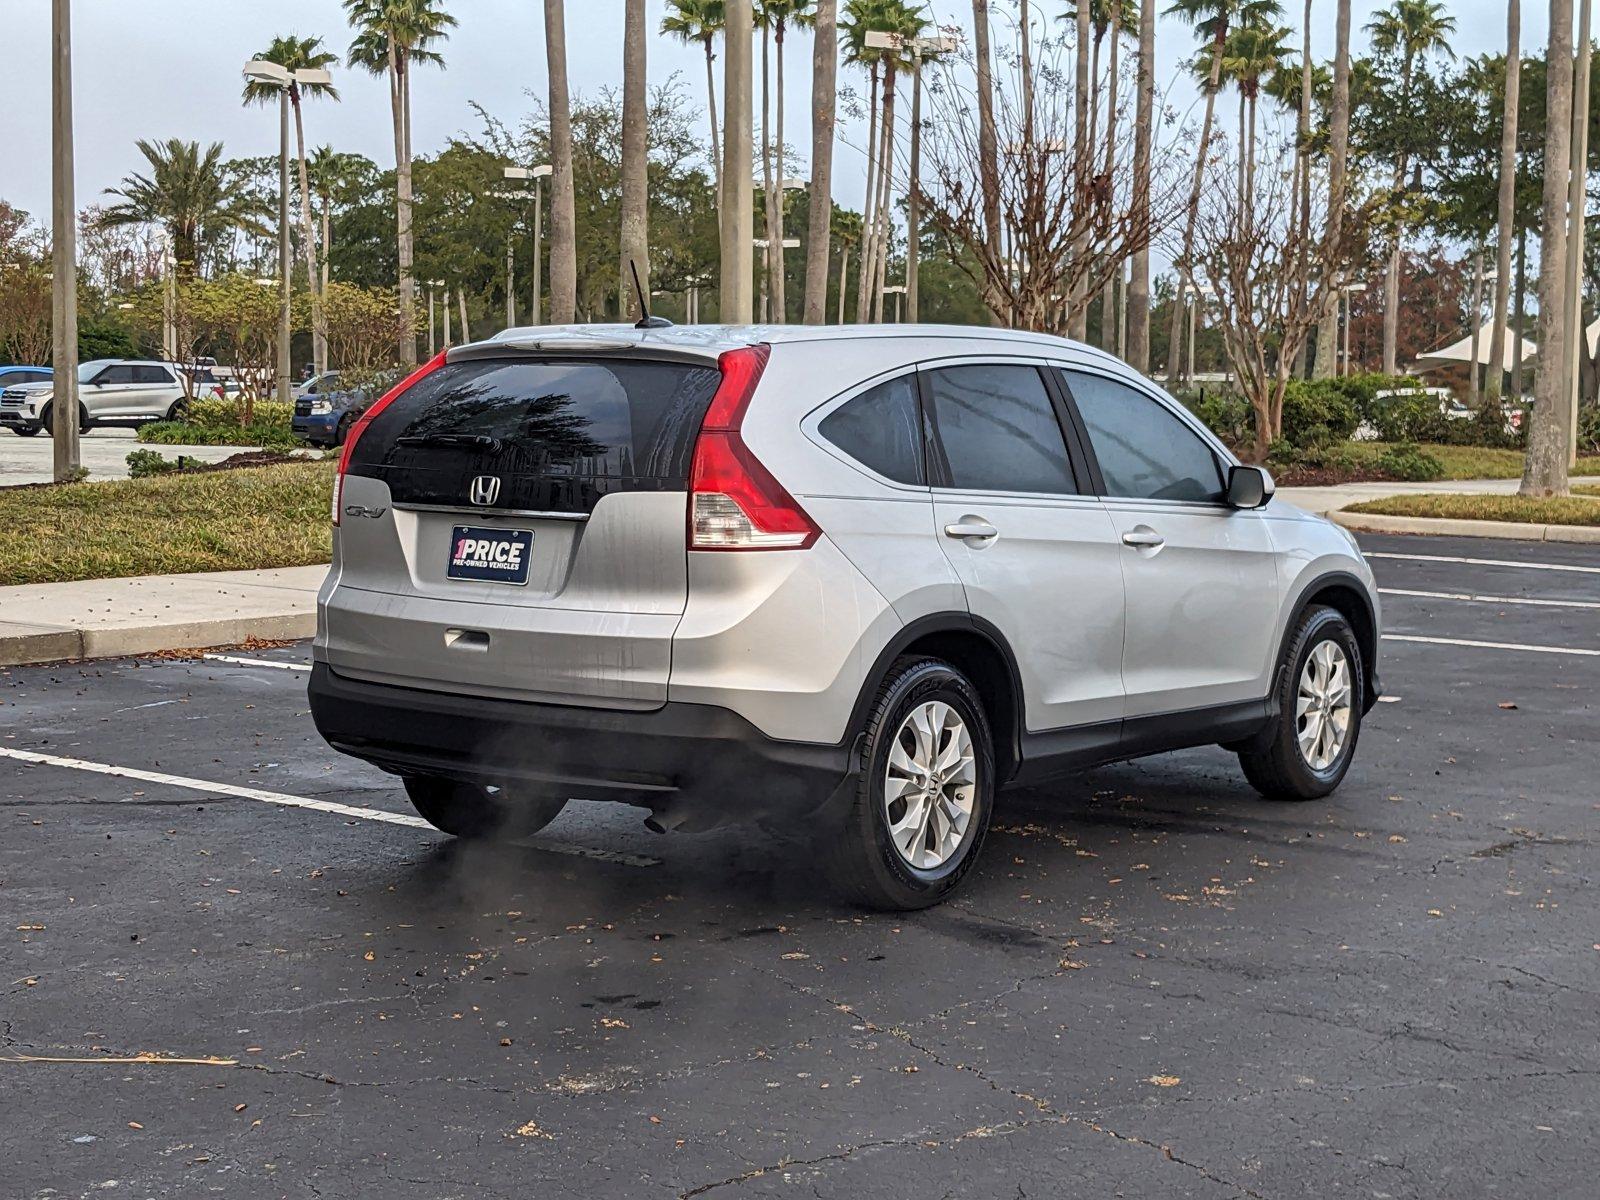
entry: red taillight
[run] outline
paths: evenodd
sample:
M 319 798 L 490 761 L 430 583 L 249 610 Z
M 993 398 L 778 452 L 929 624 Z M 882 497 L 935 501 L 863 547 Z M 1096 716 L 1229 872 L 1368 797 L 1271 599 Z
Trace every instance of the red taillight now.
M 343 483 L 358 439 L 367 427 L 385 408 L 417 382 L 445 364 L 446 352 L 442 351 L 408 375 L 368 406 L 349 431 L 343 445 L 332 495 L 332 523 L 337 526 L 340 522 Z
M 695 550 L 805 549 L 813 544 L 821 532 L 801 507 L 746 446 L 740 433 L 743 417 L 769 357 L 769 347 L 761 344 L 726 352 L 718 358 L 722 380 L 709 407 L 697 440 L 691 466 L 688 545 Z

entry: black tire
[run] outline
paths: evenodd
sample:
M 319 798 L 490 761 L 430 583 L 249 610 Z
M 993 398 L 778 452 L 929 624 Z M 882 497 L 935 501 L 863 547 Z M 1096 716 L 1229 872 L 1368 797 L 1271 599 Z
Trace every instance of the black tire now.
M 10 427 L 17 436 L 26 437 L 33 437 L 38 435 L 41 431 L 40 427 L 36 426 L 29 426 L 17 425 Z
M 337 424 L 331 446 L 336 447 L 343 445 L 354 422 L 352 414 L 346 413 Z
M 47 404 L 40 412 L 41 429 L 53 438 L 53 405 Z M 80 403 L 79 433 L 85 433 L 93 428 L 93 423 L 90 419 L 87 408 Z
M 513 796 L 499 789 L 491 790 L 478 785 L 435 777 L 403 776 L 403 785 L 413 805 L 422 817 L 441 831 L 466 839 L 524 836 L 538 831 L 553 822 L 567 804 L 567 798 L 545 793 L 519 793 Z
M 1325 797 L 1338 787 L 1352 763 L 1360 732 L 1366 684 L 1360 645 L 1347 619 L 1334 608 L 1314 604 L 1300 617 L 1288 640 L 1280 665 L 1275 699 L 1278 714 L 1268 728 L 1237 750 L 1242 769 L 1250 784 L 1267 799 L 1277 801 L 1302 801 Z M 1314 768 L 1303 753 L 1299 741 L 1301 719 L 1297 714 L 1300 679 L 1312 654 L 1322 643 L 1332 641 L 1344 655 L 1349 673 L 1349 719 L 1344 741 L 1333 760 L 1323 769 Z
M 990 824 L 995 786 L 993 739 L 982 701 L 969 679 L 949 664 L 938 659 L 909 657 L 896 660 L 880 688 L 868 718 L 853 798 L 840 823 L 830 827 L 824 865 L 836 888 L 847 898 L 878 909 L 910 911 L 935 905 L 956 890 L 976 860 Z M 950 705 L 964 722 L 972 741 L 975 772 L 972 810 L 958 846 L 941 865 L 926 870 L 911 866 L 891 839 L 884 795 L 888 759 L 908 714 L 918 705 L 935 699 Z
M 165 414 L 164 420 L 172 422 L 182 421 L 186 416 L 189 406 L 187 400 L 180 399 L 173 402 Z

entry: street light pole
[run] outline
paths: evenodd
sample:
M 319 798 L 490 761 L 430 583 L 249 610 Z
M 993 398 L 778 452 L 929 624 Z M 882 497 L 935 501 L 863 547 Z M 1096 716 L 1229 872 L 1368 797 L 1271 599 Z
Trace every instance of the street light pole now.
M 70 0 L 53 0 L 52 51 L 52 124 L 53 128 L 52 199 L 52 249 L 53 391 L 52 395 L 53 479 L 59 483 L 74 481 L 80 473 L 76 279 L 77 281 L 71 65 Z
M 280 186 L 279 209 L 279 324 L 276 400 L 284 404 L 293 404 L 293 389 L 291 355 L 291 256 L 289 230 L 289 156 L 290 105 L 288 86 L 280 86 Z

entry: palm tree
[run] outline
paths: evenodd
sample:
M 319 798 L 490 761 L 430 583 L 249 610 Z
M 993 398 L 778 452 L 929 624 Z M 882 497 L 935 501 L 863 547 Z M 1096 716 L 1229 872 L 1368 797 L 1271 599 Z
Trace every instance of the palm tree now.
M 1496 275 L 1492 305 L 1487 399 L 1496 406 L 1501 398 L 1511 270 L 1511 252 L 1514 235 L 1516 154 L 1520 85 L 1520 0 L 1508 0 L 1508 25 L 1497 205 Z
M 826 317 L 833 202 L 831 195 L 832 154 L 835 129 L 835 100 L 837 77 L 837 0 L 818 0 L 814 28 L 812 95 L 813 99 L 811 171 L 809 191 L 808 239 L 803 321 L 808 324 L 823 324 Z
M 544 0 L 544 10 L 548 84 L 548 106 L 552 168 L 549 260 L 551 321 L 555 324 L 570 324 L 575 320 L 577 287 L 575 199 L 573 168 L 573 147 L 564 22 L 564 0 Z
M 1535 402 L 1530 416 L 1529 437 L 1520 494 L 1534 496 L 1553 496 L 1569 494 L 1565 407 L 1568 397 L 1567 379 L 1561 365 L 1569 359 L 1565 314 L 1568 178 L 1566 169 L 1544 171 L 1540 265 L 1538 335 L 1540 366 L 1535 379 Z M 1570 163 L 1573 90 L 1573 54 L 1572 7 L 1561 0 L 1551 0 L 1546 61 L 1546 122 L 1543 159 L 1550 164 Z
M 845 63 L 866 67 L 869 75 L 867 158 L 867 184 L 863 207 L 863 233 L 858 243 L 861 262 L 858 283 L 857 322 L 865 322 L 870 298 L 867 291 L 866 275 L 876 197 L 880 69 L 882 52 L 866 45 L 866 32 L 879 27 L 887 6 L 886 0 L 847 0 L 844 19 L 840 24 L 840 36 L 845 48 Z
M 721 154 L 718 134 L 717 103 L 714 68 L 714 40 L 725 24 L 724 0 L 668 0 L 668 10 L 661 23 L 660 32 L 685 43 L 699 42 L 703 47 L 706 66 L 708 109 L 711 139 L 711 155 L 716 201 L 720 213 L 721 195 Z
M 724 87 L 724 161 L 722 177 L 725 192 L 720 233 L 720 314 L 725 323 L 740 324 L 751 321 L 752 164 L 751 41 L 753 34 L 752 0 L 726 0 Z
M 243 98 L 246 105 L 278 103 L 281 91 L 286 91 L 294 115 L 299 183 L 302 252 L 312 301 L 314 369 L 319 375 L 327 370 L 327 330 L 320 300 L 317 273 L 317 246 L 312 220 L 302 101 L 306 98 L 324 97 L 338 102 L 340 96 L 332 83 L 302 83 L 292 78 L 286 89 L 268 83 L 251 80 L 245 84 Z M 255 55 L 256 59 L 276 63 L 292 73 L 301 70 L 324 70 L 338 61 L 338 55 L 324 49 L 320 38 L 298 38 L 291 35 L 273 38 L 267 49 Z
M 261 208 L 234 189 L 221 165 L 223 146 L 219 141 L 202 150 L 199 143 L 172 139 L 161 142 L 139 141 L 135 144 L 150 166 L 149 174 L 131 173 L 105 194 L 122 198 L 102 210 L 99 223 L 108 227 L 154 224 L 164 228 L 171 244 L 176 274 L 181 278 L 192 278 L 207 242 L 229 229 L 240 229 L 261 235 L 266 232 Z
M 785 155 L 784 148 L 784 40 L 788 25 L 804 28 L 813 24 L 812 0 L 760 0 L 754 17 L 763 34 L 763 130 L 769 272 L 772 278 L 772 305 L 780 323 L 787 320 L 783 240 Z M 768 98 L 766 63 L 767 38 L 769 33 L 775 50 L 776 124 L 772 127 L 767 126 Z
M 1240 93 L 1241 127 L 1245 132 L 1240 149 L 1243 172 L 1242 200 L 1248 229 L 1254 193 L 1258 100 L 1263 78 L 1270 78 L 1291 52 L 1287 44 L 1290 31 L 1283 27 L 1250 25 L 1238 28 L 1231 34 L 1224 51 L 1223 73 L 1235 83 Z
M 347 18 L 357 32 L 347 54 L 348 64 L 388 78 L 396 154 L 398 289 L 402 323 L 406 330 L 399 346 L 403 365 L 415 364 L 414 305 L 412 206 L 412 177 L 410 83 L 412 66 L 424 63 L 443 66 L 443 57 L 431 47 L 449 37 L 448 30 L 458 22 L 432 0 L 343 0 Z
M 1336 41 L 1330 120 L 1328 239 L 1339 239 L 1344 217 L 1349 145 L 1351 65 L 1350 48 L 1351 0 L 1337 0 Z M 1332 378 L 1337 372 L 1338 292 L 1330 286 L 1325 289 L 1324 313 L 1318 328 L 1313 376 L 1320 379 Z
M 325 145 L 313 150 L 308 163 L 309 190 L 318 198 L 320 213 L 319 255 L 320 263 L 318 286 L 325 294 L 331 275 L 332 231 L 332 209 L 335 197 L 348 187 L 364 161 L 360 156 L 337 152 Z
M 1139 39 L 1132 203 L 1142 216 L 1134 225 L 1141 230 L 1148 221 L 1154 106 L 1154 35 L 1156 16 L 1156 0 L 1142 0 L 1139 19 Z M 1138 250 L 1133 255 L 1127 289 L 1127 361 L 1142 374 L 1149 372 L 1149 290 L 1150 258 L 1147 238 L 1141 237 Z
M 648 149 L 646 83 L 647 60 L 645 24 L 645 0 L 625 0 L 620 220 L 619 311 L 624 321 L 641 317 L 648 300 L 640 301 L 639 289 L 647 299 L 650 289 L 650 269 L 648 247 Z M 633 271 L 638 274 L 638 288 L 633 284 Z
M 1399 56 L 1399 90 L 1395 102 L 1397 112 L 1409 113 L 1416 67 L 1429 53 L 1437 52 L 1448 58 L 1455 58 L 1446 38 L 1456 30 L 1456 21 L 1438 0 L 1393 0 L 1391 7 L 1379 11 L 1366 26 L 1375 51 L 1382 56 Z M 1392 241 L 1385 280 L 1383 328 L 1383 371 L 1388 374 L 1396 374 L 1400 278 L 1403 231 L 1397 223 Z M 1402 145 L 1396 151 L 1392 190 L 1397 197 L 1403 187 L 1409 162 L 1409 147 Z
M 990 39 L 988 0 L 973 0 L 974 28 L 974 49 L 979 135 L 979 164 L 980 188 L 983 198 L 984 224 L 988 254 L 992 258 L 997 257 L 1001 234 L 997 137 L 993 111 L 993 72 Z

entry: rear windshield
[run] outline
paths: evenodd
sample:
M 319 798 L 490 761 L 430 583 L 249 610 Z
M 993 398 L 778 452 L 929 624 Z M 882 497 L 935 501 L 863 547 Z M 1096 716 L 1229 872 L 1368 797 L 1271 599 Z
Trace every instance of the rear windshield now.
M 384 409 L 356 443 L 350 472 L 386 480 L 395 503 L 467 505 L 473 479 L 483 474 L 502 480 L 494 507 L 557 512 L 590 512 L 602 495 L 617 491 L 685 490 L 695 438 L 721 378 L 717 367 L 645 359 L 517 359 L 478 360 L 446 365 L 428 375 Z

